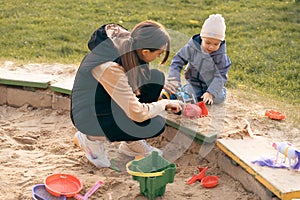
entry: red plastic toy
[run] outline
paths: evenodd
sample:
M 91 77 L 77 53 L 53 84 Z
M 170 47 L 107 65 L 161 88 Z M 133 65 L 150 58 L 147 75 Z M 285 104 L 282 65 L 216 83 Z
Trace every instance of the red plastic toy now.
M 45 186 L 47 191 L 51 194 L 58 197 L 61 196 L 72 197 L 79 193 L 83 186 L 81 181 L 76 177 L 70 174 L 54 174 L 47 176 L 44 181 Z
M 201 167 L 199 166 L 197 167 L 200 173 L 197 175 L 194 174 L 187 182 L 188 185 L 190 185 L 196 182 L 197 181 L 201 181 L 201 185 L 206 188 L 212 188 L 218 185 L 219 177 L 217 176 L 205 176 L 205 173 L 208 168 L 209 167 Z
M 200 102 L 197 103 L 197 104 L 201 109 L 202 110 L 201 117 L 209 116 L 208 115 L 208 111 L 206 106 L 204 102 L 202 101 Z
M 217 176 L 208 176 L 204 177 L 201 181 L 201 185 L 206 188 L 212 188 L 218 185 L 218 183 L 219 177 Z
M 282 113 L 278 111 L 272 110 L 266 110 L 265 112 L 265 116 L 269 117 L 271 119 L 277 120 L 281 120 L 285 119 L 285 115 Z
M 201 181 L 205 176 L 205 171 L 209 168 L 207 167 L 201 167 L 199 166 L 197 167 L 200 173 L 197 175 L 194 174 L 187 182 L 187 184 L 190 184 L 188 185 L 195 183 L 197 181 Z

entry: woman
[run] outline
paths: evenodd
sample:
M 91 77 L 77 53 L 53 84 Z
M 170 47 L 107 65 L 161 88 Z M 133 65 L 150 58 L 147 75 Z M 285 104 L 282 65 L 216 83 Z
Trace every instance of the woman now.
M 122 141 L 119 147 L 120 152 L 129 156 L 148 155 L 153 151 L 157 151 L 161 154 L 160 150 L 147 144 L 144 139 L 155 137 L 159 135 L 164 131 L 165 125 L 165 120 L 157 114 L 166 109 L 179 112 L 182 108 L 179 102 L 175 100 L 158 100 L 165 81 L 164 74 L 158 70 L 149 68 L 149 63 L 153 61 L 165 53 L 162 64 L 168 59 L 170 47 L 170 37 L 162 25 L 156 22 L 147 20 L 140 23 L 135 26 L 131 33 L 120 26 L 115 24 L 108 24 L 101 27 L 96 31 L 89 42 L 90 53 L 86 55 L 81 64 L 76 75 L 72 91 L 71 100 L 71 118 L 74 125 L 78 130 L 75 135 L 80 146 L 85 150 L 88 160 L 98 167 L 110 167 L 110 162 L 105 152 L 104 143 L 106 139 L 111 142 Z

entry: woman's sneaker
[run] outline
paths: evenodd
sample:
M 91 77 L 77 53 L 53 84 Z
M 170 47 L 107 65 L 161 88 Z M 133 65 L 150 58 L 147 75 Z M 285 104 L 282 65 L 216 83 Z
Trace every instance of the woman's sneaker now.
M 154 151 L 157 151 L 160 156 L 162 156 L 163 152 L 160 150 L 150 145 L 144 140 L 139 140 L 129 143 L 125 142 L 121 142 L 120 146 L 119 147 L 119 152 L 126 155 L 131 157 L 140 156 L 146 156 L 150 154 Z
M 104 141 L 97 140 L 93 141 L 89 140 L 86 135 L 79 131 L 75 133 L 75 137 L 77 140 L 80 147 L 85 151 L 87 159 L 98 168 L 105 167 L 110 167 L 111 163 L 106 154 L 104 145 Z

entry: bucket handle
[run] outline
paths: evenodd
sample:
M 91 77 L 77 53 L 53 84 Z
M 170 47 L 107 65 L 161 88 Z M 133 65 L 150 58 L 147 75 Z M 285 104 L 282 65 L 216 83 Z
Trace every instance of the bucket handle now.
M 164 173 L 164 171 L 156 172 L 147 173 L 143 172 L 136 172 L 129 169 L 129 167 L 132 163 L 134 161 L 131 161 L 126 164 L 126 169 L 128 173 L 134 176 L 145 177 L 151 177 L 162 176 Z

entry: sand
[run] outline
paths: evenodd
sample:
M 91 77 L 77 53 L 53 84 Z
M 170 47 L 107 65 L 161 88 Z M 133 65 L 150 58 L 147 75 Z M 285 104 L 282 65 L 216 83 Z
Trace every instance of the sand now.
M 132 179 L 131 175 L 126 172 L 124 165 L 133 158 L 119 155 L 117 151 L 118 143 L 112 143 L 106 142 L 106 148 L 110 157 L 115 159 L 114 166 L 118 166 L 119 170 L 108 168 L 98 169 L 88 162 L 83 151 L 74 144 L 73 137 L 76 130 L 71 123 L 68 110 L 54 110 L 42 108 L 34 108 L 27 104 L 18 108 L 5 105 L 0 105 L 0 161 L 1 165 L 0 172 L 0 199 L 19 199 L 26 200 L 32 198 L 31 190 L 34 185 L 43 183 L 46 176 L 56 173 L 66 173 L 74 175 L 82 181 L 83 189 L 79 192 L 84 195 L 96 182 L 101 180 L 104 184 L 89 199 L 109 199 L 109 195 L 114 199 L 135 199 L 142 200 L 147 198 L 140 194 L 138 182 Z M 193 142 L 177 159 L 172 161 L 176 164 L 176 171 L 174 182 L 166 185 L 166 190 L 163 196 L 155 198 L 164 200 L 201 199 L 259 199 L 259 197 L 249 192 L 238 182 L 222 171 L 213 160 L 199 155 L 201 147 L 199 143 Z M 274 108 L 274 105 L 269 105 L 265 102 L 261 104 L 236 96 L 233 91 L 228 91 L 228 97 L 225 104 L 224 115 L 222 119 L 223 123 L 218 138 L 238 138 L 249 137 L 249 127 L 255 137 L 264 137 L 271 138 L 277 141 L 288 141 L 300 148 L 299 129 L 299 124 L 295 124 L 292 120 L 277 121 L 268 119 L 263 115 L 266 109 Z M 21 65 L 11 62 L 2 62 L 2 66 L 9 69 L 22 72 L 39 73 L 58 75 L 58 80 L 74 76 L 77 66 L 56 64 L 33 64 Z M 209 167 L 206 174 L 219 176 L 220 180 L 218 186 L 214 188 L 202 188 L 200 181 L 188 186 L 186 182 L 191 176 L 198 173 L 197 166 Z M 163 150 L 172 140 L 171 133 L 167 131 L 159 137 L 148 141 L 149 143 Z M 177 132 L 177 137 L 185 137 Z M 299 118 L 299 113 L 296 113 L 297 117 Z

